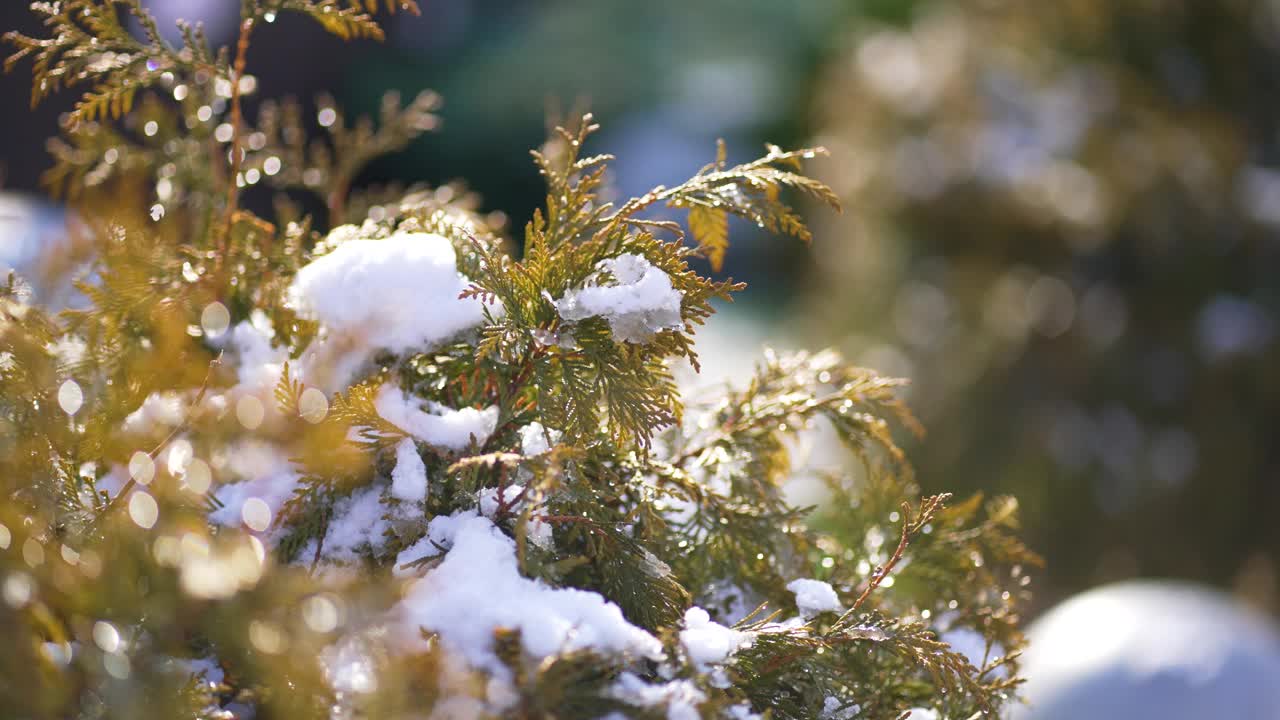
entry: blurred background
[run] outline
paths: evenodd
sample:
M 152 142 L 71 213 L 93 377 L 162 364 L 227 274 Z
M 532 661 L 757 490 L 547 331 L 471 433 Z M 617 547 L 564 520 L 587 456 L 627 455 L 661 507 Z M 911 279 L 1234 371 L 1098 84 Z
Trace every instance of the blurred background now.
M 843 215 L 813 208 L 817 241 L 807 250 L 736 225 L 726 273 L 753 285 L 732 310 L 734 332 L 796 346 L 836 346 L 858 362 L 914 380 L 909 399 L 930 433 L 910 450 L 926 491 L 1013 493 L 1022 503 L 1027 539 L 1048 561 L 1038 578 L 1035 613 L 1086 589 L 1128 578 L 1176 578 L 1213 586 L 1273 617 L 1280 609 L 1280 144 L 1280 5 L 1272 0 L 805 0 L 605 1 L 425 0 L 422 17 L 395 16 L 385 44 L 359 43 L 346 49 L 307 22 L 285 17 L 260 33 L 249 60 L 261 96 L 332 92 L 350 113 L 374 113 L 383 92 L 433 89 L 444 95 L 443 128 L 367 172 L 364 183 L 465 180 L 491 210 L 500 208 L 519 229 L 542 199 L 543 186 L 526 152 L 543 138 L 548 117 L 588 107 L 605 126 L 593 149 L 618 154 L 613 181 L 620 196 L 683 179 L 713 157 L 716 137 L 727 140 L 733 161 L 757 154 L 762 143 L 825 145 L 832 153 L 811 167 L 845 199 Z M 16 71 L 0 80 L 6 111 L 0 147 L 0 261 L 19 264 L 58 229 L 57 211 L 32 199 L 48 160 L 43 148 L 66 96 L 27 113 L 27 76 Z M 235 29 L 236 0 L 154 0 L 160 19 L 201 19 L 214 40 L 227 43 Z M 22 2 L 0 3 L 4 29 L 35 30 Z

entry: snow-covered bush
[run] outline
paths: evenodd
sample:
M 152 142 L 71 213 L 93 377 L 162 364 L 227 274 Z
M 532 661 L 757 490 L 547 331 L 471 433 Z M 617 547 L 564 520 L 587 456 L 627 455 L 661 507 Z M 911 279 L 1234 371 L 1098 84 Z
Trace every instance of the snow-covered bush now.
M 69 117 L 50 182 L 76 209 L 97 250 L 74 309 L 57 316 L 30 304 L 14 279 L 0 297 L 0 622 L 9 644 L 0 664 L 0 708 L 11 718 L 898 718 L 905 712 L 958 719 L 998 711 L 1017 691 L 1018 608 L 1032 556 L 1016 541 L 1013 500 L 920 498 L 890 425 L 915 426 L 894 394 L 902 382 L 845 364 L 833 354 L 765 355 L 748 384 L 692 395 L 674 381 L 672 361 L 697 362 L 692 333 L 741 285 L 701 276 L 688 261 L 705 255 L 719 268 L 731 215 L 808 240 L 808 231 L 784 194 L 832 201 L 830 190 L 800 174 L 800 162 L 816 152 L 770 149 L 760 160 L 730 168 L 723 154 L 688 181 L 617 204 L 599 198 L 608 156 L 583 156 L 592 121 L 556 133 L 535 157 L 549 185 L 547 205 L 527 226 L 518 260 L 506 238 L 453 187 L 352 195 L 349 186 L 363 164 L 431 127 L 432 96 L 387 105 L 379 123 L 347 123 L 327 104 L 317 116 L 328 140 L 309 143 L 296 104 L 261 103 L 255 123 L 240 106 L 251 87 L 244 56 L 256 27 L 285 11 L 304 12 L 345 37 L 377 37 L 376 3 L 247 0 L 235 53 L 209 50 L 197 30 L 171 48 L 136 0 L 70 0 L 33 6 L 46 20 L 49 38 L 8 37 L 35 65 L 36 99 L 59 86 L 91 86 Z M 829 500 L 816 510 L 787 503 L 790 440 L 819 426 L 843 440 L 863 461 L 828 477 Z M 244 209 L 240 192 L 258 184 L 276 191 L 271 218 Z M 655 205 L 687 209 L 692 236 L 645 213 Z M 119 9 L 134 13 L 147 37 L 138 42 L 120 25 Z M 328 210 L 321 222 L 302 213 L 304 192 Z

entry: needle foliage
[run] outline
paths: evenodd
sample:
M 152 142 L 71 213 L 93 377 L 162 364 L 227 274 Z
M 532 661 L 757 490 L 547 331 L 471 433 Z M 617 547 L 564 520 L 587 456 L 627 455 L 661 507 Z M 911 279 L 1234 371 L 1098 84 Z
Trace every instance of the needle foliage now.
M 731 215 L 807 241 L 811 236 L 792 200 L 837 204 L 830 189 L 804 175 L 801 163 L 821 151 L 771 148 L 757 161 L 729 167 L 724 151 L 691 179 L 618 203 L 601 196 L 610 156 L 584 153 L 596 127 L 590 116 L 554 133 L 533 156 L 548 185 L 546 204 L 525 227 L 519 255 L 501 225 L 458 186 L 379 192 L 351 188 L 362 166 L 434 127 L 435 95 L 388 99 L 379 118 L 349 121 L 325 98 L 312 125 L 296 100 L 263 101 L 250 118 L 240 99 L 256 90 L 244 58 L 256 28 L 286 12 L 304 13 L 343 38 L 380 38 L 377 12 L 417 10 L 410 1 L 243 0 L 240 39 L 233 48 L 210 48 L 198 28 L 183 25 L 181 45 L 167 44 L 139 0 L 34 2 L 47 31 L 38 38 L 12 33 L 10 67 L 31 63 L 37 102 L 64 87 L 85 89 L 54 142 L 48 189 L 76 209 L 75 237 L 90 258 L 77 270 L 78 299 L 62 312 L 43 306 L 17 277 L 0 289 L 0 625 L 9 643 L 0 660 L 0 714 L 14 718 L 900 718 L 913 707 L 960 719 L 995 714 L 1017 695 L 1018 610 L 1035 556 L 1018 542 L 1015 501 L 921 497 L 895 435 L 920 430 L 896 394 L 903 381 L 850 365 L 833 353 L 764 354 L 747 382 L 697 390 L 677 381 L 675 363 L 698 364 L 694 332 L 744 285 L 702 275 L 690 260 L 723 261 Z M 515 628 L 499 624 L 485 641 L 503 671 L 466 664 L 447 639 L 450 628 L 411 628 L 424 642 L 404 650 L 391 619 L 409 584 L 448 561 L 451 547 L 430 534 L 436 520 L 478 511 L 513 545 L 519 574 L 545 587 L 599 595 L 663 647 L 656 657 L 583 646 L 537 656 Z M 466 284 L 460 299 L 484 303 L 481 322 L 449 340 L 395 352 L 340 342 L 289 298 L 299 270 L 357 240 L 378 242 L 409 232 L 447 238 Z M 624 339 L 604 315 L 566 318 L 561 303 L 568 293 L 620 283 L 609 261 L 641 258 L 680 294 L 679 321 Z M 459 446 L 436 443 L 386 412 L 381 393 L 392 384 L 428 407 L 492 412 L 492 429 Z M 225 523 L 226 489 L 275 471 L 294 479 L 267 527 L 249 513 Z M 268 350 L 282 355 L 261 405 L 247 390 L 247 375 L 264 367 L 236 339 L 246 327 L 271 328 Z M 372 490 L 384 530 L 336 555 L 344 512 Z M 711 661 L 687 635 L 696 606 L 740 640 Z M 819 472 L 806 468 L 794 449 L 820 435 L 850 450 L 848 466 Z M 838 603 L 811 612 L 787 586 L 799 578 L 829 583 Z M 389 489 L 402 466 L 419 464 L 430 482 L 423 499 L 405 499 Z M 816 475 L 828 488 L 819 507 L 796 507 L 785 489 L 799 477 Z M 360 357 L 346 373 L 316 373 L 316 352 Z M 244 458 L 266 446 L 286 470 L 240 470 Z M 334 656 L 356 647 L 367 679 L 354 685 Z M 273 213 L 254 213 L 240 201 L 247 192 L 269 192 Z M 649 211 L 658 206 L 687 210 L 689 232 Z M 434 543 L 434 550 L 405 563 L 405 551 Z

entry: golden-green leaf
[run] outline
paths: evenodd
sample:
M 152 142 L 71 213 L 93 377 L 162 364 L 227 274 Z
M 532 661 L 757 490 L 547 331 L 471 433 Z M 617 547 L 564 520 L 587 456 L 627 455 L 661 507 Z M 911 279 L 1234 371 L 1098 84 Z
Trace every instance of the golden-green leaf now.
M 725 255 L 729 245 L 728 236 L 728 215 L 725 209 L 696 205 L 690 208 L 688 219 L 691 232 L 701 248 L 705 253 L 714 271 L 719 272 L 722 268 Z

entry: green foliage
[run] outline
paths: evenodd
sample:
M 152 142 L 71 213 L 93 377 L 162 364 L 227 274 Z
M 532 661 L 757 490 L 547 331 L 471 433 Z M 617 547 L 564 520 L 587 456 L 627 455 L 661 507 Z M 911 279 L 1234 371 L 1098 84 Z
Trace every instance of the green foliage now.
M 91 84 L 70 115 L 72 125 L 100 118 L 118 119 L 131 110 L 138 91 L 157 84 L 169 73 L 193 78 L 197 73 L 228 80 L 237 75 L 227 50 L 213 51 L 199 26 L 180 24 L 182 45 L 173 47 L 162 36 L 155 18 L 144 8 L 141 0 L 63 0 L 56 2 L 32 2 L 32 10 L 41 17 L 49 33 L 47 38 L 36 38 L 12 31 L 4 37 L 18 49 L 4 64 L 7 70 L 29 56 L 33 61 L 33 105 L 61 89 Z M 382 39 L 383 34 L 372 14 L 380 4 L 372 0 L 289 0 L 267 1 L 246 0 L 242 3 L 241 46 L 245 45 L 255 23 L 274 20 L 277 12 L 290 11 L 306 14 L 338 37 Z M 419 12 L 414 0 L 389 0 L 384 4 L 390 13 L 398 9 Z M 121 9 L 136 20 L 142 29 L 143 39 L 133 37 L 122 20 Z
M 13 718 L 225 717 L 238 703 L 266 717 L 396 717 L 479 703 L 481 716 L 519 718 L 664 717 L 683 708 L 702 717 L 815 718 L 858 706 L 863 717 L 896 718 L 912 706 L 931 706 L 955 718 L 999 709 L 1016 688 L 1017 612 L 1032 555 L 1017 541 L 1012 499 L 944 506 L 942 496 L 921 498 L 894 433 L 918 428 L 896 394 L 902 382 L 848 365 L 833 353 L 768 355 L 746 386 L 716 387 L 705 397 L 677 384 L 671 363 L 696 360 L 694 331 L 743 285 L 698 275 L 690 259 L 723 260 L 730 214 L 806 240 L 810 232 L 783 197 L 793 191 L 833 205 L 830 190 L 800 174 L 800 160 L 818 152 L 769 149 L 760 160 L 728 168 L 724 152 L 689 181 L 616 204 L 601 199 L 609 156 L 583 154 L 595 127 L 589 116 L 533 154 L 548 183 L 547 204 L 525 228 L 523 258 L 456 187 L 350 196 L 359 167 L 433 126 L 434 95 L 403 106 L 390 97 L 379 122 L 346 123 L 330 102 L 320 105 L 327 140 L 310 141 L 297 103 L 264 104 L 255 125 L 240 112 L 252 25 L 285 10 L 304 11 L 344 37 L 376 37 L 375 2 L 245 1 L 236 53 L 169 49 L 151 29 L 146 42 L 118 38 L 118 63 L 94 66 L 92 48 L 116 36 L 118 5 L 147 21 L 137 2 L 37 4 L 53 39 L 12 36 L 19 57 L 34 57 L 36 83 L 90 84 L 99 95 L 162 90 L 105 115 L 84 103 L 56 155 L 50 186 L 76 202 L 94 255 L 79 285 L 84 303 L 55 317 L 31 305 L 14 278 L 0 292 L 0 480 L 9 500 L 0 507 L 0 623 L 15 650 L 0 661 L 0 707 Z M 408 651 L 392 625 L 407 582 L 446 563 L 452 548 L 432 534 L 435 521 L 474 515 L 477 509 L 514 545 L 518 571 L 545 587 L 596 593 L 663 645 L 662 661 L 578 648 L 535 657 L 516 628 L 493 627 L 491 647 L 507 674 L 470 666 L 439 634 Z M 287 291 L 299 270 L 354 241 L 380 241 L 408 233 L 437 234 L 452 243 L 468 299 L 486 301 L 480 326 L 444 341 L 396 353 L 367 347 L 299 314 Z M 642 259 L 679 294 L 679 322 L 625 335 L 601 315 L 567 320 L 560 304 L 568 294 L 621 281 L 608 263 L 627 255 Z M 493 430 L 446 444 L 387 416 L 381 395 L 390 384 L 425 407 L 490 413 Z M 790 455 L 795 441 L 828 431 L 854 454 L 847 468 L 825 474 L 829 499 L 819 508 L 797 507 L 784 490 L 807 470 Z M 708 666 L 681 635 L 696 605 L 751 641 Z M 239 487 L 282 477 L 290 492 L 271 522 L 225 504 Z M 830 582 L 843 611 L 801 615 L 788 583 L 808 577 Z M 358 653 L 376 683 L 353 693 L 332 676 L 332 655 Z M 261 218 L 239 206 L 239 191 L 258 182 L 278 193 L 275 215 Z M 419 461 L 431 490 L 420 500 L 393 492 L 401 462 Z M 376 501 L 380 532 L 352 541 L 349 508 L 370 497 Z M 978 667 L 939 636 L 959 630 L 977 631 L 989 646 Z M 328 208 L 327 236 L 284 193 L 314 191 Z M 659 204 L 688 209 L 696 244 L 686 244 L 680 225 L 644 215 Z M 289 469 L 235 469 L 265 450 L 290 459 Z M 658 695 L 645 701 L 624 692 L 629 682 Z M 401 562 L 400 552 L 425 545 L 431 552 Z M 211 140 L 228 153 L 187 152 Z M 147 60 L 168 63 L 153 78 Z
M 670 207 L 689 208 L 689 225 L 695 239 L 706 253 L 714 270 L 720 270 L 728 244 L 728 215 L 736 215 L 772 232 L 792 235 L 807 242 L 813 239 L 810 231 L 795 210 L 779 201 L 779 194 L 783 188 L 793 189 L 836 209 L 840 207 L 838 197 L 824 184 L 799 173 L 801 160 L 826 153 L 819 148 L 787 152 L 770 144 L 764 157 L 746 164 L 727 168 L 724 145 L 719 143 L 716 162 L 705 167 L 692 179 L 674 188 L 658 188 L 648 195 L 635 201 L 639 206 L 664 200 Z
M 33 38 L 14 31 L 4 37 L 18 49 L 6 62 L 7 71 L 29 56 L 34 61 L 32 105 L 61 89 L 87 84 L 93 85 L 77 104 L 71 115 L 72 124 L 101 117 L 118 118 L 128 112 L 138 91 L 158 82 L 164 72 L 175 70 L 193 74 L 198 70 L 224 77 L 230 75 L 227 53 L 213 53 L 199 28 L 182 24 L 183 46 L 176 49 L 164 41 L 154 17 L 143 8 L 140 0 L 68 0 L 64 2 L 34 2 L 31 9 L 41 17 L 50 37 Z M 121 20 L 120 8 L 134 17 L 143 29 L 144 39 L 136 39 Z
M 275 2 L 265 2 L 264 14 L 284 10 L 290 10 L 306 14 L 318 22 L 328 31 L 346 40 L 362 38 L 380 40 L 384 38 L 383 31 L 373 16 L 380 6 L 378 0 L 348 0 L 344 3 L 339 0 L 279 0 Z M 416 15 L 419 11 L 414 0 L 385 0 L 385 6 L 388 12 L 394 12 L 398 9 L 408 10 Z M 245 7 L 251 11 L 257 3 L 246 0 Z

